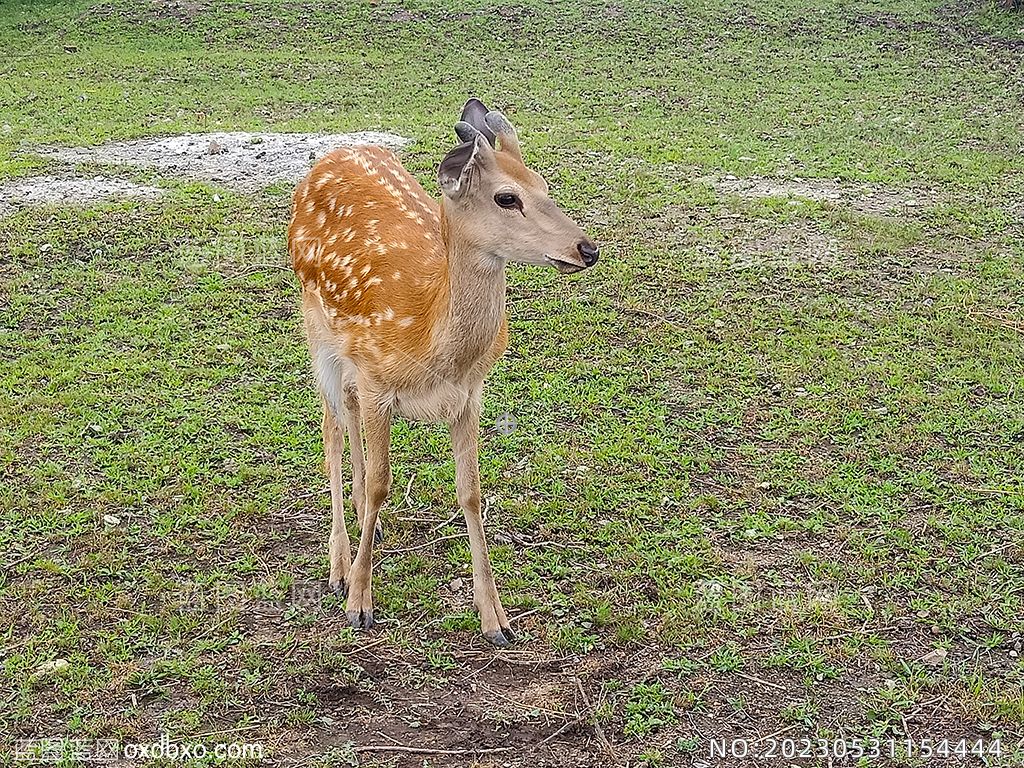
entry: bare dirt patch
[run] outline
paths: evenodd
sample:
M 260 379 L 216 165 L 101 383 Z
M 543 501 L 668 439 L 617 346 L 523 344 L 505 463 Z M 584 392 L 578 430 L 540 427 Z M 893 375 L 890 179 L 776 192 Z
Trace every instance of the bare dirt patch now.
M 928 189 L 899 189 L 870 184 L 846 184 L 827 179 L 777 178 L 761 177 L 741 178 L 726 176 L 707 180 L 720 193 L 731 194 L 748 199 L 776 197 L 802 199 L 847 207 L 859 213 L 875 215 L 884 215 L 919 210 L 939 203 L 939 196 L 936 191 Z
M 746 269 L 757 266 L 774 265 L 834 266 L 839 263 L 840 245 L 838 239 L 808 227 L 796 227 L 788 229 L 763 232 L 752 232 L 737 239 L 729 263 L 730 269 Z
M 314 160 L 341 146 L 372 144 L 397 149 L 408 143 L 407 139 L 394 134 L 379 132 L 361 132 L 345 134 L 267 133 L 232 132 L 196 134 L 141 139 L 80 148 L 46 147 L 35 150 L 41 154 L 68 163 L 112 164 L 157 169 L 177 177 L 215 182 L 240 191 L 254 191 L 279 182 L 296 182 L 305 174 Z
M 44 147 L 35 149 L 37 153 L 68 164 L 118 165 L 157 170 L 171 177 L 211 182 L 243 192 L 254 192 L 277 183 L 295 183 L 306 173 L 315 160 L 338 147 L 371 144 L 397 149 L 408 143 L 407 139 L 394 134 L 379 132 L 335 134 L 221 132 L 150 138 L 105 144 L 93 147 Z M 0 186 L 0 216 L 8 215 L 20 207 L 45 204 L 68 204 L 87 205 L 115 199 L 154 199 L 164 193 L 160 188 L 109 176 L 79 176 L 69 169 L 66 173 L 22 178 Z
M 18 207 L 73 202 L 79 204 L 89 204 L 115 199 L 153 199 L 162 195 L 163 190 L 153 186 L 138 184 L 128 180 L 101 176 L 85 177 L 64 177 L 45 175 L 13 181 L 0 186 L 0 216 L 9 214 Z
M 149 0 L 150 12 L 156 16 L 168 18 L 180 21 L 188 21 L 203 13 L 209 12 L 211 3 L 197 0 Z

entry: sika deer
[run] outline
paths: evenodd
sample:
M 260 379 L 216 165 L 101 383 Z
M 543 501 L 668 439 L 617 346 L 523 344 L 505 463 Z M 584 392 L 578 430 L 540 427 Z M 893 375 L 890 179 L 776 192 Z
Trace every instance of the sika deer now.
M 352 627 L 368 629 L 373 623 L 371 588 L 372 547 L 380 535 L 378 512 L 389 495 L 392 478 L 389 456 L 391 415 L 449 424 L 455 460 L 458 503 L 464 512 L 471 545 L 474 597 L 486 639 L 502 647 L 514 640 L 495 585 L 482 524 L 478 456 L 479 419 L 484 378 L 507 346 L 505 265 L 510 261 L 555 267 L 566 274 L 594 265 L 599 249 L 549 198 L 545 179 L 524 165 L 516 132 L 502 113 L 488 110 L 479 100 L 470 99 L 454 129 L 462 142 L 443 157 L 437 173 L 443 201 L 438 205 L 390 151 L 375 147 L 339 149 L 319 161 L 296 190 L 288 238 L 293 267 L 302 284 L 302 308 L 315 376 L 323 403 L 323 438 L 332 499 L 329 586 L 340 593 L 347 592 L 347 616 Z M 356 557 L 352 561 L 344 516 L 342 480 L 345 429 L 351 452 L 354 506 L 361 531 Z

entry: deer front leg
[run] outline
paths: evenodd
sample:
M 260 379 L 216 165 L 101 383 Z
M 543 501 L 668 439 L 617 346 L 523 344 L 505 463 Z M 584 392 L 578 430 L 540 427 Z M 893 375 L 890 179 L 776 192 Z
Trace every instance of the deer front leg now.
M 342 465 L 344 457 L 344 434 L 337 420 L 329 401 L 324 397 L 322 427 L 326 469 L 329 476 L 332 512 L 329 545 L 329 588 L 339 594 L 344 594 L 347 576 L 352 563 L 349 539 L 344 517 L 344 506 L 342 476 Z
M 480 407 L 478 398 L 472 398 L 465 411 L 451 424 L 451 433 L 455 462 L 458 502 L 464 513 L 470 540 L 473 574 L 474 601 L 480 617 L 482 631 L 486 639 L 496 646 L 506 647 L 515 640 L 499 597 L 490 562 L 481 514 L 481 499 L 478 457 L 478 446 Z
M 374 404 L 363 402 L 362 413 L 366 441 L 365 474 L 365 496 L 359 545 L 356 557 L 349 571 L 346 613 L 350 624 L 353 628 L 370 629 L 373 624 L 373 613 L 371 584 L 373 547 L 380 507 L 389 496 L 392 476 L 389 455 L 391 431 L 391 409 L 382 410 Z

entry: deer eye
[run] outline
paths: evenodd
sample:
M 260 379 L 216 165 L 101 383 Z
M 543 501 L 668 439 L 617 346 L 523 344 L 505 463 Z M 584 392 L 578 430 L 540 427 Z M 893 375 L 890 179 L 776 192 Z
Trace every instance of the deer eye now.
M 504 192 L 495 195 L 494 199 L 497 205 L 503 208 L 509 209 L 513 209 L 517 208 L 522 211 L 522 205 L 520 200 L 516 194 Z

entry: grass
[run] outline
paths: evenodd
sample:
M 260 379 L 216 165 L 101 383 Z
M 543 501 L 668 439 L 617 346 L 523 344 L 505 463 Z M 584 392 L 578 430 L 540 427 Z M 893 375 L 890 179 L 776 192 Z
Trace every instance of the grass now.
M 353 751 L 390 742 L 459 750 L 512 746 L 517 751 L 482 757 L 513 765 L 607 759 L 659 766 L 707 756 L 710 739 L 787 735 L 1001 740 L 1006 765 L 1020 759 L 1024 718 L 1022 534 L 1024 530 L 1024 294 L 1022 17 L 982 3 L 960 10 L 926 1 L 663 4 L 303 3 L 109 0 L 103 3 L 6 2 L 1 12 L 0 180 L 53 170 L 31 147 L 206 130 L 390 130 L 416 139 L 402 157 L 429 187 L 461 103 L 472 93 L 508 108 L 532 164 L 549 178 L 557 200 L 604 246 L 600 268 L 577 278 L 510 269 L 511 348 L 488 382 L 481 464 L 496 575 L 522 640 L 518 656 L 485 648 L 471 607 L 468 546 L 458 538 L 380 557 L 374 583 L 381 631 L 354 636 L 336 599 L 324 595 L 328 514 L 316 405 L 299 323 L 296 282 L 283 265 L 288 188 L 248 195 L 123 169 L 96 169 L 165 186 L 162 201 L 27 209 L 0 220 L 0 547 L 1 731 L 11 737 L 260 742 L 275 763 L 405 765 L 410 756 Z M 444 429 L 395 425 L 395 494 L 384 517 L 389 551 L 460 533 Z M 838 181 L 926 199 L 891 214 L 798 196 L 746 198 L 720 191 L 709 179 L 729 176 Z M 920 660 L 937 647 L 948 652 L 939 665 Z M 61 659 L 67 668 L 40 675 L 41 665 Z

